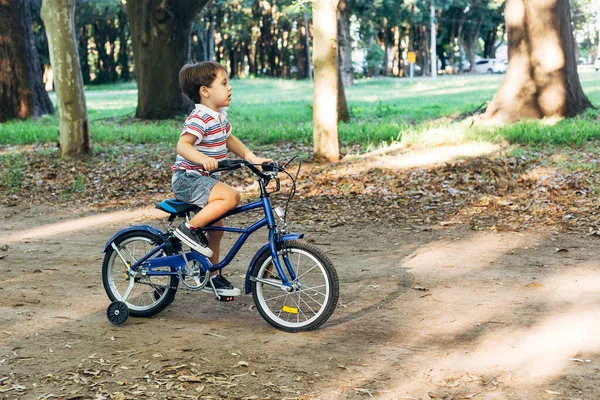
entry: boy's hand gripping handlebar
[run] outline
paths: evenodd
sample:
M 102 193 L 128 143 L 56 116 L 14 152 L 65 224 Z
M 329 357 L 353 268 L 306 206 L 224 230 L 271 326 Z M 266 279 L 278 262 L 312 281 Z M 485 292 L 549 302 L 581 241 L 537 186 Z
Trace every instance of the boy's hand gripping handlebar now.
M 262 172 L 256 165 L 249 162 L 245 160 L 223 160 L 218 162 L 218 168 L 210 171 L 209 176 L 213 177 L 212 174 L 223 171 L 230 171 L 238 169 L 244 166 L 248 167 L 254 174 L 263 179 L 270 180 L 273 176 L 274 178 L 273 174 L 266 174 L 263 172 L 280 172 L 285 170 L 276 163 L 278 162 L 266 162 L 261 164 Z

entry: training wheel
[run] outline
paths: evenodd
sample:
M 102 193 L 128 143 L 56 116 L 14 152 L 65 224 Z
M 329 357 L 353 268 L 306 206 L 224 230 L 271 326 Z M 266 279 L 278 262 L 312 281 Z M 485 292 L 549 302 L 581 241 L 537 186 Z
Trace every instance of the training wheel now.
M 128 307 L 124 302 L 118 301 L 113 301 L 107 309 L 107 317 L 110 322 L 115 325 L 120 325 L 124 323 L 127 319 L 129 315 Z

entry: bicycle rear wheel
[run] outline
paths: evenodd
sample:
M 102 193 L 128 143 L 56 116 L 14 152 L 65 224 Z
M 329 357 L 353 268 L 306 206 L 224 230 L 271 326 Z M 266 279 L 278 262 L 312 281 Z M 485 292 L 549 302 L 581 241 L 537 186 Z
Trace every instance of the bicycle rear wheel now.
M 321 326 L 331 315 L 336 308 L 339 295 L 339 283 L 337 274 L 330 260 L 318 249 L 302 241 L 288 241 L 280 259 L 287 260 L 293 269 L 297 279 L 290 282 L 295 289 L 291 292 L 285 292 L 279 287 L 265 283 L 252 281 L 251 286 L 255 304 L 262 317 L 271 325 L 281 330 L 289 332 L 296 332 L 314 330 Z M 252 276 L 280 285 L 282 281 L 273 265 L 270 252 L 266 252 L 257 262 L 253 268 Z M 285 272 L 287 267 L 283 266 Z
M 141 317 L 150 317 L 160 312 L 173 301 L 178 285 L 178 277 L 173 275 L 157 276 L 149 276 L 141 274 L 135 277 L 127 276 L 128 264 L 131 266 L 161 243 L 162 239 L 150 232 L 144 231 L 133 231 L 116 238 L 114 242 L 125 262 L 119 255 L 112 246 L 107 249 L 104 259 L 102 271 L 103 284 L 106 292 L 111 301 L 122 301 L 128 306 L 130 316 Z M 166 266 L 162 268 L 155 268 L 154 271 L 173 271 L 174 267 Z M 124 296 L 130 285 L 130 280 L 133 280 L 133 288 L 125 301 Z M 159 252 L 153 258 L 169 255 L 164 252 Z

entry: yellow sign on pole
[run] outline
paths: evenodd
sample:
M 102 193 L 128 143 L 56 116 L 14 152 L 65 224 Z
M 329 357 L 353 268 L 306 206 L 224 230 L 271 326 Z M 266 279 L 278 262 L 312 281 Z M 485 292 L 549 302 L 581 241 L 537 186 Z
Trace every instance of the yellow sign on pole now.
M 416 52 L 408 52 L 407 55 L 407 62 L 410 63 L 416 63 Z

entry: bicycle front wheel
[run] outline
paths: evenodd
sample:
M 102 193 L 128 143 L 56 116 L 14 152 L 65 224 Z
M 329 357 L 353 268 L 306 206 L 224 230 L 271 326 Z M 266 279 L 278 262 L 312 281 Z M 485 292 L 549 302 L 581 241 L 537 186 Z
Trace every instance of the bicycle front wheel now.
M 111 301 L 122 301 L 128 306 L 130 316 L 141 317 L 148 317 L 159 313 L 173 301 L 178 286 L 178 277 L 173 275 L 156 275 L 148 276 L 142 273 L 134 277 L 128 275 L 128 269 L 163 241 L 155 234 L 145 231 L 133 231 L 125 234 L 115 239 L 114 243 L 117 247 L 118 253 L 112 246 L 107 249 L 104 259 L 102 271 L 103 284 L 106 292 Z M 167 271 L 173 271 L 174 267 L 165 266 L 162 270 Z M 125 295 L 131 283 L 133 287 L 125 300 Z M 163 252 L 159 252 L 154 257 L 161 257 L 167 255 Z M 159 271 L 162 269 L 157 267 L 154 271 Z
M 339 283 L 337 274 L 330 260 L 318 249 L 309 244 L 302 241 L 287 241 L 280 259 L 290 264 L 297 278 L 289 281 L 295 289 L 290 292 L 285 292 L 279 287 L 281 280 L 273 264 L 270 252 L 265 253 L 257 262 L 253 268 L 252 276 L 268 282 L 251 281 L 251 287 L 255 304 L 262 317 L 271 325 L 281 330 L 289 332 L 296 332 L 307 331 L 316 329 L 326 322 L 336 308 L 339 295 Z M 283 265 L 284 273 L 287 268 Z

